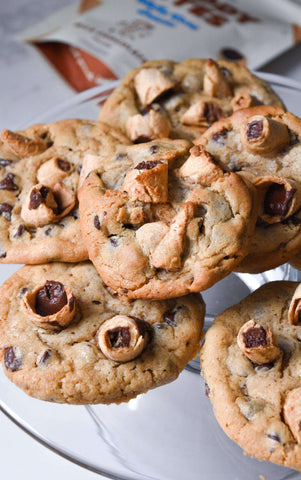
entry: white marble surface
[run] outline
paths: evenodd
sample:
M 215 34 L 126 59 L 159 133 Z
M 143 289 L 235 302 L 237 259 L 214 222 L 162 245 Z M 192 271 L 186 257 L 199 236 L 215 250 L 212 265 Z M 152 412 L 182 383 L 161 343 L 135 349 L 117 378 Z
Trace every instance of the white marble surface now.
M 51 95 L 46 95 L 39 105 L 28 105 L 28 99 L 32 94 L 32 84 L 31 79 L 38 75 L 39 71 L 29 72 L 24 61 L 25 48 L 12 40 L 12 35 L 16 33 L 60 7 L 70 4 L 74 0 L 12 0 L 6 1 L 0 0 L 0 63 L 1 67 L 0 80 L 0 128 L 14 128 L 15 124 L 20 124 L 51 105 L 64 99 L 66 94 L 64 87 L 51 90 Z M 83 480 L 92 480 L 101 477 L 65 460 L 38 443 L 21 430 L 0 412 L 0 452 L 1 478 L 8 480 L 14 480 L 20 477 L 24 480 L 30 480 L 38 478 L 45 480 L 62 479 Z M 263 71 L 280 74 L 301 81 L 301 45 L 298 45 L 264 67 Z M 11 76 L 11 62 L 18 62 L 20 69 L 18 75 Z M 9 92 L 16 91 L 18 96 L 17 100 L 7 93 L 9 88 Z M 9 108 L 12 100 L 19 106 L 13 110 Z

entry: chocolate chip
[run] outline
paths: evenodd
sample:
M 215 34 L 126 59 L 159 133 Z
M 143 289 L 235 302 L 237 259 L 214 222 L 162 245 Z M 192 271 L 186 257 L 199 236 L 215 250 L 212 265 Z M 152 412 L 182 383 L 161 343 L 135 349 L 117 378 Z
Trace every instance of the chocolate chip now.
M 0 158 L 0 166 L 4 166 L 4 167 L 9 165 L 14 162 L 11 160 L 6 159 L 2 158 Z
M 20 224 L 17 229 L 14 235 L 13 234 L 13 238 L 17 238 L 23 235 L 23 234 L 26 229 L 24 225 L 22 224 Z
M 151 139 L 151 138 L 145 136 L 142 136 L 138 137 L 136 140 L 135 138 L 134 144 L 137 144 L 146 143 L 152 140 Z
M 118 245 L 118 237 L 116 235 L 112 234 L 107 237 L 111 240 L 110 241 L 111 245 L 115 247 Z
M 248 124 L 247 125 L 247 133 L 246 131 L 247 136 L 247 140 L 249 141 L 253 139 L 259 138 L 261 136 L 263 129 L 263 121 L 261 120 L 257 120 L 259 121 L 254 121 Z
M 0 204 L 0 215 L 7 219 L 6 220 L 10 221 L 11 219 L 11 215 L 13 207 L 7 203 L 4 203 Z
M 19 370 L 21 366 L 23 360 L 22 355 L 18 347 L 10 347 L 5 349 L 4 358 L 4 364 L 7 370 L 14 372 Z
M 223 129 L 223 130 L 216 133 L 212 136 L 212 140 L 219 145 L 223 146 L 224 145 L 225 145 L 224 139 L 226 139 L 228 132 L 226 129 Z
M 97 300 L 93 300 L 92 303 L 97 305 L 101 304 L 101 302 Z
M 94 220 L 94 225 L 97 230 L 101 230 L 101 224 L 99 218 L 99 216 L 97 215 L 95 215 Z
M 149 151 L 150 149 L 150 154 L 154 154 L 157 153 L 159 147 L 157 146 L 159 145 L 151 145 Z
M 53 228 L 54 227 L 49 227 L 44 231 L 46 232 L 44 232 L 46 236 L 49 236 L 50 235 Z
M 0 258 L 5 258 L 6 256 L 6 252 L 1 252 L 0 250 Z
M 261 364 L 254 364 L 254 368 L 256 372 L 261 371 L 267 371 L 273 368 L 274 366 L 274 362 L 272 361 L 270 362 L 269 362 Z
M 15 182 L 15 175 L 11 173 L 9 173 L 4 179 L 0 181 L 0 189 L 3 190 L 14 191 L 18 190 L 18 186 Z
M 52 281 L 47 280 L 45 285 L 38 291 L 36 295 L 35 306 L 35 310 L 38 315 L 45 316 L 52 315 L 56 313 L 62 309 L 67 303 L 67 296 L 64 287 L 60 282 Z
M 281 442 L 281 439 L 279 435 L 277 434 L 267 434 L 266 436 L 272 440 L 276 442 Z
M 57 164 L 58 162 L 58 166 L 62 171 L 66 172 L 70 170 L 71 166 L 69 162 L 61 159 L 58 159 Z
M 125 157 L 126 155 L 126 153 L 121 152 L 117 154 L 115 158 L 117 160 L 119 160 Z
M 243 336 L 244 342 L 247 348 L 254 348 L 267 345 L 267 338 L 266 332 L 264 328 L 260 326 L 261 327 L 253 327 L 243 333 Z
M 108 339 L 112 348 L 119 348 L 128 347 L 130 344 L 131 337 L 129 327 L 118 327 L 108 331 Z
M 158 164 L 162 164 L 164 162 L 157 160 L 153 161 L 143 161 L 138 164 L 135 168 L 135 169 L 142 170 L 149 170 L 155 168 Z
M 291 205 L 292 201 L 295 191 L 295 189 L 292 189 L 289 191 L 286 190 L 284 185 L 281 185 L 277 183 L 270 185 L 265 195 L 264 202 L 264 211 L 267 215 L 285 217 Z
M 194 216 L 195 217 L 199 217 L 203 218 L 206 214 L 207 213 L 207 209 L 202 205 L 197 205 L 196 207 L 195 205 Z
M 240 52 L 237 50 L 232 48 L 226 47 L 221 50 L 221 53 L 226 60 L 234 61 L 238 61 L 243 59 L 244 57 L 244 55 Z
M 211 124 L 220 119 L 221 117 L 222 119 L 222 111 L 217 105 L 210 103 L 206 102 L 205 105 L 204 111 L 204 115 L 208 123 Z
M 40 359 L 38 365 L 45 365 L 51 356 L 52 354 L 50 349 L 46 349 L 48 350 L 45 350 Z
M 179 306 L 172 310 L 170 310 L 164 313 L 164 321 L 168 324 L 172 326 L 176 326 L 177 324 L 176 317 L 176 313 L 183 307 Z
M 205 382 L 205 394 L 207 397 L 208 399 L 210 395 L 210 389 L 209 385 Z
M 132 230 L 137 230 L 139 227 L 129 223 L 125 224 L 123 224 L 123 228 L 129 229 Z
M 19 295 L 20 299 L 28 292 L 28 288 L 26 287 L 24 287 L 20 289 Z

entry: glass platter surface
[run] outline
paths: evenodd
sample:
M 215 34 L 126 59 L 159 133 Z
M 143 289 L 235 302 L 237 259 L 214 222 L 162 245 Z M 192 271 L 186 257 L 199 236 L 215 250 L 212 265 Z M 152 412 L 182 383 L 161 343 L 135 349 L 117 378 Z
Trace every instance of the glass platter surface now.
M 0 410 L 31 436 L 58 454 L 79 465 L 111 479 L 125 480 L 195 480 L 199 478 L 211 480 L 257 480 L 263 477 L 267 480 L 301 479 L 300 473 L 268 462 L 260 462 L 243 454 L 243 450 L 227 437 L 215 420 L 210 402 L 206 396 L 204 382 L 199 373 L 199 359 L 190 363 L 175 382 L 148 392 L 126 403 L 118 405 L 75 406 L 47 403 L 29 397 L 8 380 L 0 368 Z M 282 279 L 301 280 L 301 274 L 287 265 L 258 275 L 233 273 L 202 294 L 207 310 L 205 326 L 209 327 L 214 316 L 241 299 L 265 282 Z M 115 86 L 116 81 L 73 96 L 64 103 L 29 121 L 26 126 L 35 123 L 50 122 L 67 118 L 97 119 L 100 99 L 105 98 L 109 89 Z M 257 74 L 270 83 L 292 113 L 301 116 L 301 87 L 298 83 L 280 76 L 262 73 Z M 0 265 L 0 283 L 18 269 L 19 265 Z M 16 124 L 16 129 L 24 127 Z

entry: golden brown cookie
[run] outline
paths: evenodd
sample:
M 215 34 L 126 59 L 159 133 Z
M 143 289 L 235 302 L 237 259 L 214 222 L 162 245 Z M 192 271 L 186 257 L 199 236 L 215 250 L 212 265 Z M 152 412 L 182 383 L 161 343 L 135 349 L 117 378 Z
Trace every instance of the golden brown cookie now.
M 255 186 L 258 197 L 258 218 L 254 236 L 249 254 L 245 257 L 237 269 L 242 272 L 257 273 L 276 267 L 286 262 L 301 249 L 301 120 L 292 114 L 276 107 L 270 106 L 260 106 L 237 111 L 231 117 L 221 120 L 208 129 L 195 143 L 205 148 L 214 158 L 218 162 L 222 162 L 226 167 L 249 181 Z
M 178 63 L 168 60 L 149 61 L 128 73 L 106 101 L 100 112 L 99 119 L 119 129 L 129 137 L 133 142 L 138 143 L 158 138 L 168 137 L 192 140 L 196 138 L 214 122 L 230 115 L 238 109 L 260 104 L 275 105 L 283 108 L 282 102 L 267 83 L 254 75 L 246 68 L 234 62 L 220 61 L 216 62 L 210 59 L 188 59 Z
M 301 345 L 301 291 L 298 283 L 281 281 L 266 284 L 237 304 L 221 313 L 214 321 L 212 326 L 207 332 L 201 354 L 202 373 L 207 384 L 207 389 L 217 420 L 227 435 L 241 446 L 248 455 L 296 469 L 301 470 Z
M 87 250 L 81 236 L 80 229 L 77 195 L 78 182 L 83 158 L 88 152 L 100 155 L 112 154 L 117 151 L 120 143 L 130 144 L 127 138 L 110 127 L 99 122 L 80 120 L 65 120 L 54 123 L 32 126 L 21 132 L 2 131 L 0 145 L 0 263 L 22 263 L 31 264 L 52 261 L 80 261 L 88 258 Z
M 91 260 L 105 283 L 118 293 L 133 298 L 164 299 L 206 289 L 231 272 L 248 252 L 256 217 L 253 199 L 247 186 L 238 175 L 223 170 L 208 153 L 196 146 L 191 149 L 189 143 L 183 140 L 159 139 L 148 143 L 126 147 L 118 155 L 106 160 L 89 155 L 84 161 L 83 170 L 87 176 L 79 192 L 79 196 L 82 231 Z
M 197 354 L 202 336 L 204 305 L 200 295 L 191 296 L 165 301 L 150 302 L 142 300 L 131 302 L 121 299 L 105 287 L 90 261 L 76 264 L 53 263 L 45 265 L 23 267 L 10 277 L 0 289 L 0 356 L 4 371 L 8 378 L 29 395 L 43 400 L 76 404 L 107 403 L 126 401 L 148 390 L 175 380 L 188 361 Z

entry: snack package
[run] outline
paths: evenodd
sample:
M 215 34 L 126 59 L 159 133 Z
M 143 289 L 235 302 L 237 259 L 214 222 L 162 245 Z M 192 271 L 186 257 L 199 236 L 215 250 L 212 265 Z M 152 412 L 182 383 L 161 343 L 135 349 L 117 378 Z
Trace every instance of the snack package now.
M 256 69 L 301 40 L 301 0 L 255 0 L 251 2 L 244 0 L 173 0 L 84 0 L 75 8 L 74 4 L 22 33 L 18 38 L 36 46 L 71 87 L 78 91 L 124 76 L 129 70 L 150 59 L 169 59 L 180 61 L 186 58 L 197 57 L 232 60 L 242 63 L 252 69 Z

